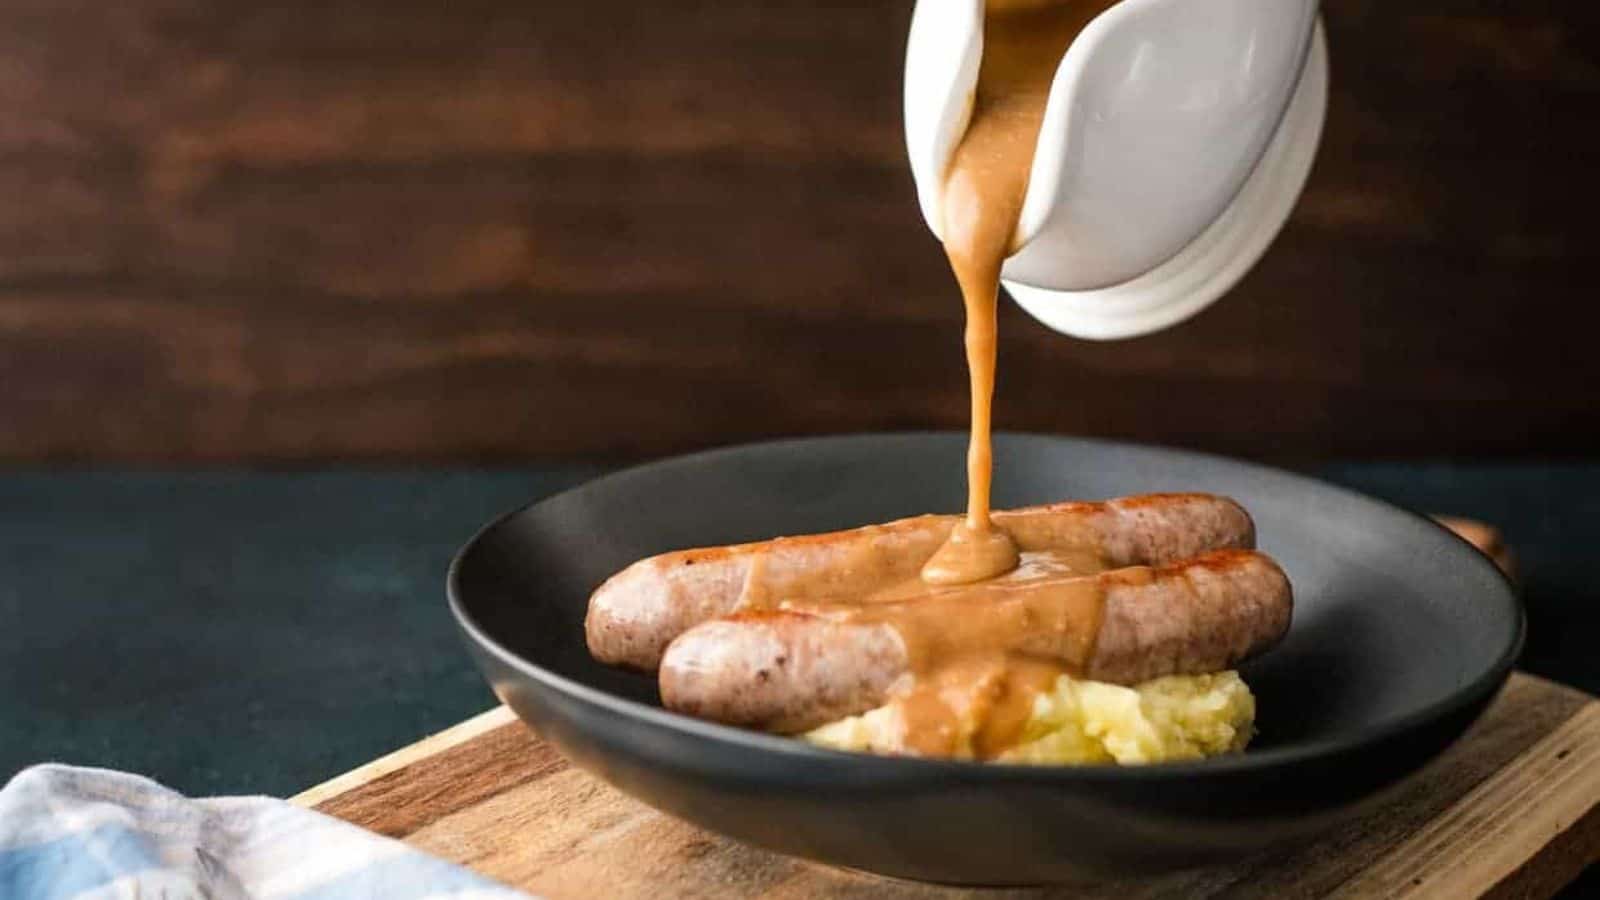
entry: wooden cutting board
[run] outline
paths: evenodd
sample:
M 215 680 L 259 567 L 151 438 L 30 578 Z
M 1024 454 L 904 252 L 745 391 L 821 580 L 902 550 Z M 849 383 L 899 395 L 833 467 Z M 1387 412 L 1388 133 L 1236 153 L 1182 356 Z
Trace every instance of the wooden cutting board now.
M 1230 897 L 1548 897 L 1600 856 L 1600 702 L 1577 691 L 1519 672 L 1483 717 L 1457 745 L 1394 792 L 1381 808 L 1310 847 L 1225 867 L 1051 891 L 996 891 L 941 888 L 840 871 L 738 844 L 659 813 L 574 768 L 502 706 L 302 793 L 294 801 L 393 837 L 526 891 L 551 898 L 777 897 L 929 898 L 1070 896 L 1083 898 Z

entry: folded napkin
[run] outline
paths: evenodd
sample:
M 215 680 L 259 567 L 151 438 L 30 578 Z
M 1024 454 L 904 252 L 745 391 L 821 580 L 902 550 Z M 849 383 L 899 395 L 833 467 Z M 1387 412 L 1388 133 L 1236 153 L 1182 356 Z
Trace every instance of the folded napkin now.
M 189 799 L 144 777 L 104 770 L 47 764 L 21 771 L 0 792 L 0 898 L 7 900 L 51 900 L 58 898 L 212 898 L 216 900 L 287 898 L 322 900 L 453 898 L 464 900 L 528 900 L 527 896 L 389 839 L 280 800 L 263 797 Z

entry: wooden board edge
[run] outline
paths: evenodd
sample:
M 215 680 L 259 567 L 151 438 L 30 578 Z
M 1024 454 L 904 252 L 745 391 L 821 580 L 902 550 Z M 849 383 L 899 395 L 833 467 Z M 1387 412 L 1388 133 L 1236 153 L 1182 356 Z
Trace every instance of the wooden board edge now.
M 412 764 L 468 742 L 492 730 L 516 721 L 516 716 L 508 707 L 501 705 L 323 782 L 289 798 L 289 802 L 308 808 L 323 804 L 345 793 Z
M 1479 897 L 1548 897 L 1590 863 L 1600 859 L 1600 703 L 1592 699 L 1559 726 L 1461 798 L 1423 828 L 1400 842 L 1354 879 L 1340 886 L 1332 895 L 1343 898 L 1389 897 L 1428 900 Z
M 1510 873 L 1483 895 L 1483 900 L 1544 900 L 1554 896 L 1576 879 L 1590 866 L 1600 863 L 1600 805 L 1596 804 L 1579 822 L 1564 831 L 1516 870 Z

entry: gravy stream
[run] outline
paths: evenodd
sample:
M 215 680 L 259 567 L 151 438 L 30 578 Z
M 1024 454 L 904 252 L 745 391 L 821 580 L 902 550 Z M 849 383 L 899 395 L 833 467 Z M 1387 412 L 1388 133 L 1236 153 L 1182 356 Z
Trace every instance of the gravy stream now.
M 1103 613 L 1103 596 L 1092 578 L 1067 579 L 1051 589 L 1003 597 L 1009 577 L 1024 559 L 1011 535 L 991 520 L 992 451 L 991 425 L 997 349 L 997 307 L 1001 265 L 1011 253 L 1050 87 L 1063 53 L 1083 28 L 1117 0 L 989 0 L 985 13 L 983 54 L 968 128 L 953 155 L 945 181 L 942 206 L 944 247 L 963 296 L 971 413 L 967 461 L 968 499 L 966 516 L 920 572 L 928 585 L 971 585 L 968 589 L 933 594 L 888 613 L 867 607 L 860 614 L 891 623 L 907 645 L 913 675 L 894 692 L 901 743 L 908 752 L 942 756 L 970 751 L 979 758 L 992 758 L 1017 742 L 1040 692 L 1048 690 L 1062 672 L 1082 672 L 1090 660 Z M 1083 576 L 1101 570 L 1097 559 L 1072 558 L 1061 564 Z
M 953 155 L 944 188 L 944 243 L 966 307 L 965 344 L 971 391 L 971 428 L 967 463 L 968 505 L 965 517 L 951 525 L 937 517 L 924 517 L 901 538 L 876 542 L 823 577 L 812 571 L 773 571 L 766 560 L 753 560 L 741 606 L 782 608 L 836 619 L 890 625 L 900 637 L 908 654 L 908 674 L 889 692 L 898 748 L 914 755 L 995 757 L 1017 743 L 1031 715 L 1036 698 L 1063 674 L 1083 674 L 1092 659 L 1103 616 L 1104 597 L 1094 575 L 1106 568 L 1097 551 L 1061 549 L 1095 546 L 1089 536 L 1058 532 L 1057 526 L 1003 513 L 997 526 L 991 512 L 991 410 L 996 362 L 996 323 L 1000 270 L 1012 246 L 1050 86 L 1063 53 L 1082 28 L 1117 0 L 989 0 L 984 23 L 984 49 L 969 127 Z

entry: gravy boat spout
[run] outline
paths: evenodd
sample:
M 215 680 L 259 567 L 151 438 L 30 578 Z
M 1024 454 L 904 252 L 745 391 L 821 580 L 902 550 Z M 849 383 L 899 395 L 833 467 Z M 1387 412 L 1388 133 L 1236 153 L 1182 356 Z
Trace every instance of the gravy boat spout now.
M 1255 263 L 1289 216 L 1314 159 L 1326 105 L 1326 55 L 1314 0 L 1124 0 L 1092 21 L 1065 52 L 1052 80 L 1013 249 L 1003 268 L 1003 283 L 1017 302 L 1050 327 L 1075 336 L 1102 339 L 1142 335 L 1183 320 L 1221 296 Z M 904 104 L 908 151 L 924 219 L 937 236 L 941 231 L 940 195 L 948 162 L 968 123 L 982 54 L 984 0 L 918 0 L 908 41 Z

